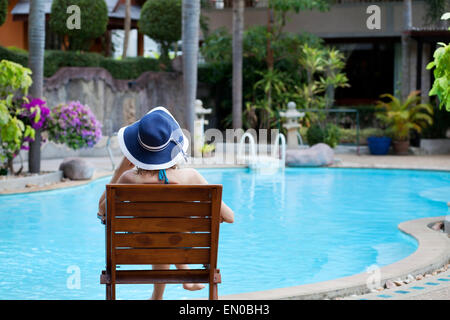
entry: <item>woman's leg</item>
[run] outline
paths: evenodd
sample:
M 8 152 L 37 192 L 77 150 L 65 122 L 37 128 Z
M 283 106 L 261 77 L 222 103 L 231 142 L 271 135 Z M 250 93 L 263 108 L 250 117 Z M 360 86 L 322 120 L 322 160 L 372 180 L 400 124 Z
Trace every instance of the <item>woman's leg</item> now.
M 190 291 L 194 291 L 203 289 L 205 286 L 205 285 L 198 283 L 183 283 L 183 288 Z M 188 265 L 184 264 L 177 264 L 175 265 L 177 269 L 185 269 L 183 270 L 189 269 Z
M 150 299 L 153 300 L 161 300 L 163 299 L 163 295 L 165 288 L 165 284 L 156 284 L 155 282 L 152 295 Z M 152 265 L 152 270 L 166 270 L 170 269 L 170 265 L 158 264 L 154 265 Z

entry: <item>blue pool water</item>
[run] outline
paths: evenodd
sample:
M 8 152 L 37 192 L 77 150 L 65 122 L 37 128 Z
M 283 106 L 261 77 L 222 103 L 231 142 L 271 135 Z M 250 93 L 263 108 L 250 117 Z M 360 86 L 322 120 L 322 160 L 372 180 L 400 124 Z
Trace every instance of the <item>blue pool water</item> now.
M 430 216 L 447 215 L 446 195 L 450 194 L 450 173 L 406 170 L 325 169 L 288 169 L 277 175 L 258 175 L 243 169 L 205 169 L 200 171 L 210 183 L 221 183 L 224 187 L 223 199 L 235 212 L 235 224 L 221 224 L 218 264 L 222 273 L 223 282 L 219 287 L 219 295 L 255 291 L 318 282 L 363 272 L 372 265 L 384 266 L 406 257 L 416 250 L 417 244 L 414 239 L 398 231 L 397 226 L 402 221 Z M 99 275 L 104 266 L 104 227 L 96 217 L 97 202 L 109 177 L 83 186 L 61 190 L 20 195 L 0 196 L 0 299 L 105 299 L 105 287 L 99 284 Z M 145 299 L 150 296 L 152 285 L 122 285 L 117 288 L 118 299 Z M 193 293 L 182 290 L 181 285 L 167 285 L 165 299 L 187 299 L 207 296 L 207 289 Z M 79 273 L 80 287 L 73 281 Z

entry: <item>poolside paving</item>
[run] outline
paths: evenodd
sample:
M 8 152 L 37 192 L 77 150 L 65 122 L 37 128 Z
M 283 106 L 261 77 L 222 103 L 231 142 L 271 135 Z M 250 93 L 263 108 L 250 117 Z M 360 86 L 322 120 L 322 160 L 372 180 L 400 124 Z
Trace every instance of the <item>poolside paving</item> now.
M 408 284 L 367 294 L 347 297 L 343 298 L 343 300 L 450 300 L 450 268 L 446 271 L 432 276 L 425 277 L 421 280 L 415 280 Z

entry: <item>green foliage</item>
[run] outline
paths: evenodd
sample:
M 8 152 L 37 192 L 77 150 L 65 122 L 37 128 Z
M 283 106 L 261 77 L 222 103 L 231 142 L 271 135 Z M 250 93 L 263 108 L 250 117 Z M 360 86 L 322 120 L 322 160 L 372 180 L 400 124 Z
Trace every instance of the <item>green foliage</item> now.
M 67 36 L 69 40 L 69 44 L 68 49 L 73 50 L 89 50 L 91 40 L 101 36 L 106 31 L 108 22 L 108 11 L 106 3 L 104 0 L 54 0 L 52 4 L 49 25 L 52 30 L 57 34 L 61 36 Z M 72 5 L 77 5 L 80 9 L 80 19 L 81 25 L 79 29 L 75 28 L 71 30 L 67 26 L 67 20 L 72 14 L 67 13 L 67 8 Z
M 65 67 L 96 67 L 100 66 L 101 61 L 105 58 L 101 55 L 97 53 L 91 53 L 87 52 L 85 53 L 74 51 L 47 50 L 44 55 L 44 76 L 49 77 L 56 73 L 60 68 Z
M 378 112 L 376 113 L 376 117 L 388 126 L 388 130 L 392 130 L 394 140 L 409 140 L 410 130 L 415 130 L 420 133 L 423 128 L 433 123 L 433 109 L 431 105 L 420 103 L 419 91 L 412 91 L 404 102 L 390 94 L 381 95 L 380 98 L 388 98 L 389 102 L 379 101 L 377 105 Z
M 328 145 L 332 148 L 335 148 L 339 142 L 341 138 L 341 129 L 333 123 L 329 123 L 325 126 L 324 130 L 319 124 L 315 124 L 311 125 L 307 131 L 306 135 L 307 141 L 310 146 L 314 145 L 318 143 L 324 143 Z
M 138 25 L 140 32 L 150 37 L 161 45 L 161 60 L 164 64 L 169 65 L 169 57 L 168 52 L 171 45 L 181 39 L 182 25 L 182 0 L 147 0 L 142 8 Z
M 439 98 L 440 104 L 440 108 L 445 107 L 446 111 L 450 111 L 450 44 L 446 44 L 441 42 L 437 44 L 441 46 L 435 50 L 433 57 L 435 59 L 427 65 L 427 69 L 435 68 L 434 73 L 434 78 L 435 78 L 432 89 L 429 93 L 430 97 L 435 95 Z M 450 13 L 446 13 L 441 18 L 446 20 L 450 19 Z
M 324 142 L 325 138 L 325 134 L 323 129 L 317 124 L 312 124 L 307 131 L 307 135 L 306 135 L 308 143 L 311 146 L 315 145 L 315 144 Z
M 23 122 L 18 117 L 21 109 L 17 107 L 14 101 L 14 95 L 26 95 L 32 83 L 31 74 L 31 70 L 13 62 L 5 60 L 0 61 L 0 152 L 0 164 L 4 168 L 8 165 L 11 169 L 12 160 L 20 150 L 24 137 L 34 137 L 34 131 L 29 125 L 25 126 Z
M 365 128 L 360 130 L 359 135 L 359 144 L 363 145 L 367 145 L 367 138 L 371 136 L 381 137 L 386 135 L 384 130 L 379 128 Z M 357 132 L 355 128 L 345 129 L 341 128 L 340 131 L 340 137 L 339 142 L 343 144 L 355 144 L 357 141 Z
M 50 77 L 56 73 L 61 67 L 102 67 L 109 71 L 115 79 L 137 79 L 143 72 L 150 71 L 159 71 L 158 60 L 151 58 L 137 57 L 118 60 L 111 58 L 107 58 L 97 53 L 71 51 L 51 50 L 46 50 L 44 57 L 44 77 Z M 9 50 L 0 46 L 0 59 L 10 60 L 23 65 L 27 65 L 28 61 L 28 54 Z
M 339 127 L 331 123 L 327 125 L 325 129 L 325 136 L 324 143 L 328 144 L 331 148 L 335 148 L 340 140 L 341 135 Z
M 437 22 L 438 22 L 441 17 L 446 11 L 446 10 L 450 9 L 450 3 L 446 0 L 427 0 L 426 2 L 425 0 L 426 7 L 426 11 L 425 22 L 428 24 L 433 24 Z
M 222 27 L 217 29 L 208 36 L 205 40 L 203 45 L 201 46 L 200 51 L 205 61 L 210 62 L 215 62 L 220 61 L 227 62 L 231 62 L 232 56 L 232 37 L 226 28 Z
M 0 27 L 6 20 L 6 19 L 8 11 L 8 0 L 0 0 Z

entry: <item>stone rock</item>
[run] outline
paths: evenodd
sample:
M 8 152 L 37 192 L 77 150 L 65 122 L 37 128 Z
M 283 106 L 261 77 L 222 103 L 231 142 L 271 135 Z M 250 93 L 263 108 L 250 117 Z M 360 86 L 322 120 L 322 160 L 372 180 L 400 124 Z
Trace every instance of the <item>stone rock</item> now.
M 412 283 L 410 282 L 414 281 L 415 278 L 410 274 L 409 274 L 405 280 L 402 281 L 406 284 Z
M 396 286 L 402 286 L 404 284 L 403 281 L 399 280 L 395 280 L 394 283 Z
M 396 287 L 396 286 L 394 282 L 390 280 L 387 280 L 385 284 L 386 289 L 390 289 Z
M 290 149 L 286 150 L 286 165 L 294 167 L 306 167 L 325 166 L 333 164 L 334 160 L 334 152 L 332 148 L 327 145 L 323 143 L 319 143 L 307 149 Z
M 72 180 L 87 180 L 92 178 L 94 171 L 94 167 L 90 163 L 85 160 L 81 158 L 67 158 L 60 164 L 59 170 L 63 171 L 63 176 Z
M 450 237 L 450 215 L 447 215 L 444 221 L 444 225 L 443 229 L 445 233 L 449 234 Z
M 442 229 L 443 229 L 443 224 L 444 226 L 443 222 L 439 222 L 435 223 L 432 227 L 433 230 L 438 231 Z
M 420 274 L 416 276 L 416 280 L 422 280 L 423 279 L 423 275 Z

